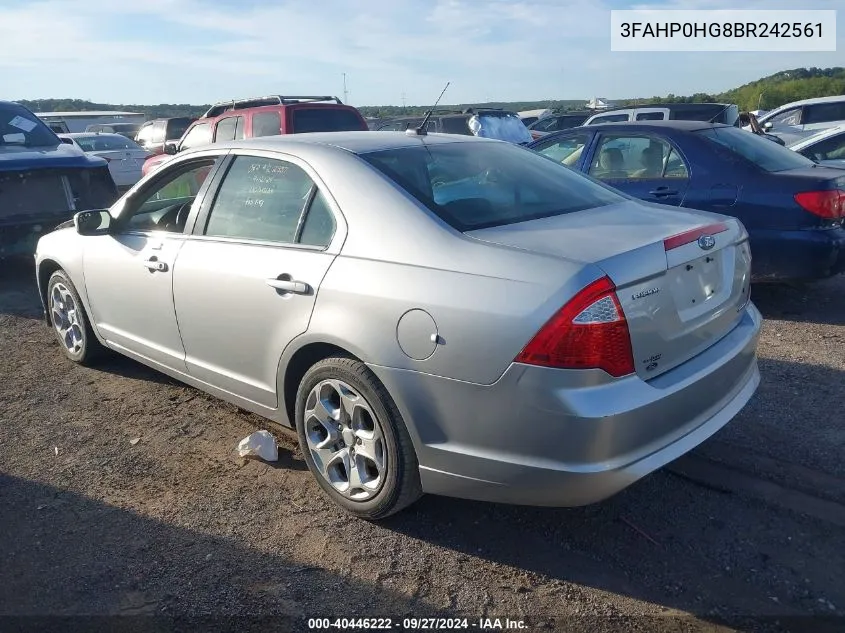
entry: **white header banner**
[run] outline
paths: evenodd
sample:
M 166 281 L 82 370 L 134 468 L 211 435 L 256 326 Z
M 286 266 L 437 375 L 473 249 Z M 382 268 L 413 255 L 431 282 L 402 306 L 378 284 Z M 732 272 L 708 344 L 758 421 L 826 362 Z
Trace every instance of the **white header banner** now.
M 730 52 L 815 52 L 836 51 L 836 10 L 612 10 L 611 15 L 611 51 Z

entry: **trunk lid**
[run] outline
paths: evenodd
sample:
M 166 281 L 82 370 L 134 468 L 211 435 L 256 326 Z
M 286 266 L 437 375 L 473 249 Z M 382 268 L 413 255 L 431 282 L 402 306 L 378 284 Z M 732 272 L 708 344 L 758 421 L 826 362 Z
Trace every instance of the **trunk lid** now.
M 644 379 L 650 379 L 683 363 L 711 346 L 738 325 L 750 294 L 751 257 L 745 229 L 737 219 L 703 212 L 628 201 L 616 205 L 516 224 L 471 231 L 465 234 L 472 238 L 503 246 L 556 256 L 600 267 L 616 285 L 618 298 L 627 319 L 637 374 Z
M 112 150 L 108 151 L 103 151 L 93 152 L 93 154 L 109 161 L 109 167 L 115 171 L 136 171 L 142 166 L 148 155 L 146 151 L 142 150 Z

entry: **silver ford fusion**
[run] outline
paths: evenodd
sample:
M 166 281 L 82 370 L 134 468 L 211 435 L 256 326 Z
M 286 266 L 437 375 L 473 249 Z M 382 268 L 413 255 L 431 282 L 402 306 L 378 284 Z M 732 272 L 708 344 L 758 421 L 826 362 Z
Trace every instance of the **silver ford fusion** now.
M 749 400 L 760 382 L 755 354 L 762 317 L 749 300 L 751 260 L 746 230 L 735 218 L 635 201 L 542 156 L 509 143 L 469 137 L 371 131 L 252 139 L 186 151 L 138 183 L 108 211 L 79 212 L 72 223 L 41 238 L 36 253 L 37 277 L 47 319 L 70 360 L 89 365 L 110 349 L 296 430 L 306 463 L 328 497 L 353 514 L 374 520 L 398 511 L 426 493 L 517 504 L 572 506 L 601 501 L 695 447 L 725 425 Z

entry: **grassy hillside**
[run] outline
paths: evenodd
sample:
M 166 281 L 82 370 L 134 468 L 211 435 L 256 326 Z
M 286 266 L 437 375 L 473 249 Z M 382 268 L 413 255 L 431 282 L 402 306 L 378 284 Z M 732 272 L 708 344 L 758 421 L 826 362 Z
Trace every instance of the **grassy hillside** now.
M 845 67 L 824 68 L 804 68 L 782 71 L 725 92 L 716 94 L 699 93 L 689 96 L 676 96 L 671 94 L 667 96 L 641 99 L 630 99 L 617 101 L 621 104 L 664 102 L 724 102 L 737 104 L 741 110 L 772 109 L 787 103 L 809 98 L 838 95 L 845 95 Z
M 802 68 L 783 71 L 719 94 L 698 93 L 688 96 L 669 95 L 646 98 L 615 100 L 619 104 L 645 104 L 660 101 L 667 102 L 722 102 L 737 103 L 742 110 L 771 109 L 792 101 L 808 98 L 835 95 L 845 95 L 845 67 L 824 68 Z M 145 113 L 148 118 L 172 116 L 200 116 L 209 105 L 171 104 L 146 105 L 128 104 L 105 104 L 75 99 L 42 99 L 35 101 L 18 101 L 27 107 L 36 111 L 122 110 Z M 476 104 L 440 105 L 445 109 L 461 109 L 474 106 L 494 107 L 517 111 L 545 108 L 561 110 L 582 109 L 587 102 L 586 98 L 582 100 L 553 100 L 526 102 L 496 102 Z M 362 106 L 358 109 L 366 116 L 385 117 L 422 114 L 430 105 L 424 104 L 417 106 Z

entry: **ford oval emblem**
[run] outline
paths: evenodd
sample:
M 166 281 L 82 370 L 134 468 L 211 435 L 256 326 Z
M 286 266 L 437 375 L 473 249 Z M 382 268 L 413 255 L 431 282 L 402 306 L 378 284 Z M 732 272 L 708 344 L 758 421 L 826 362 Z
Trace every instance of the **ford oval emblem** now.
M 706 250 L 710 250 L 715 246 L 716 242 L 715 238 L 711 235 L 702 235 L 698 240 L 698 244 L 701 249 Z

